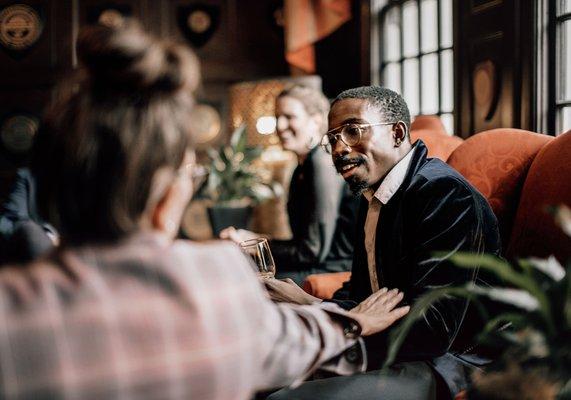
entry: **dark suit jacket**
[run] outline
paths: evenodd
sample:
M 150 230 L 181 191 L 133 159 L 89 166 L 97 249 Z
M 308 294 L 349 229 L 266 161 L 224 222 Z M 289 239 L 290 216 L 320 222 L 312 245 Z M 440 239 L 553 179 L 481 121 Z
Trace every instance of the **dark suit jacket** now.
M 427 149 L 421 140 L 415 144 L 412 160 L 403 183 L 387 204 L 382 206 L 376 233 L 376 266 L 380 287 L 397 288 L 405 292 L 405 303 L 412 304 L 420 296 L 434 288 L 465 284 L 469 282 L 482 283 L 476 271 L 453 266 L 448 260 L 449 256 L 457 251 L 500 254 L 500 241 L 496 219 L 486 199 L 457 172 L 438 159 L 427 159 Z M 399 353 L 399 361 L 424 360 L 432 364 L 448 384 L 453 393 L 465 384 L 464 368 L 469 357 L 457 358 L 473 344 L 473 336 L 481 327 L 479 319 L 465 300 L 448 299 L 431 306 L 422 319 L 413 327 Z M 366 251 L 364 244 L 364 227 L 368 204 L 363 197 L 358 220 L 351 280 L 335 296 L 336 302 L 348 310 L 369 296 L 372 292 L 369 277 Z M 386 355 L 388 332 L 384 331 L 370 338 L 367 343 L 372 368 L 377 367 Z M 447 256 L 434 256 L 437 251 L 447 252 Z
M 354 230 L 359 200 L 350 192 L 348 186 L 336 172 L 330 156 L 319 146 L 312 150 L 304 162 L 296 168 L 292 176 L 287 209 L 293 238 L 287 241 L 272 240 L 270 244 L 279 277 L 279 273 L 295 271 L 310 273 L 348 271 L 351 267 L 353 254 Z

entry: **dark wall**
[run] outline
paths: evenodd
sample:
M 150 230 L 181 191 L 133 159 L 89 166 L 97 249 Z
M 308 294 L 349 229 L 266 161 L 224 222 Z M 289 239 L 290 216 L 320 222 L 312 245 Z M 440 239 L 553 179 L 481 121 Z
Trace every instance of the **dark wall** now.
M 112 17 L 117 13 L 138 18 L 146 28 L 161 36 L 178 39 L 192 45 L 201 59 L 203 83 L 199 93 L 199 100 L 214 105 L 223 116 L 227 111 L 228 86 L 236 82 L 288 75 L 290 70 L 284 59 L 284 33 L 275 12 L 283 6 L 283 0 L 47 0 L 0 0 L 0 17 L 7 8 L 15 15 L 23 10 L 13 6 L 29 6 L 40 20 L 41 34 L 35 43 L 21 49 L 9 49 L 0 42 L 0 129 L 4 128 L 7 136 L 33 129 L 41 118 L 42 110 L 50 99 L 55 82 L 74 68 L 73 43 L 82 25 L 96 22 L 104 12 Z M 361 84 L 365 78 L 362 73 L 364 64 L 361 59 L 360 48 L 363 44 L 361 19 L 362 7 L 369 0 L 352 0 L 354 18 L 329 37 L 319 42 L 316 47 L 317 73 L 322 75 L 326 95 L 334 96 L 343 89 Z M 205 12 L 210 18 L 211 26 L 202 34 L 192 33 L 188 26 L 188 15 L 197 10 Z M 0 170 L 25 161 L 26 153 L 7 151 L 4 140 L 0 140 Z M 34 17 L 28 18 L 24 9 L 24 17 L 29 25 L 34 25 Z
M 317 74 L 323 77 L 323 91 L 329 98 L 334 97 L 342 91 L 349 88 L 370 84 L 369 33 L 369 0 L 358 0 L 352 2 L 352 19 L 343 25 L 329 36 L 316 43 L 316 64 Z
M 465 137 L 481 131 L 501 127 L 511 127 L 532 130 L 533 126 L 533 46 L 534 18 L 533 14 L 534 0 L 456 0 L 454 4 L 455 10 L 455 30 L 454 47 L 455 61 L 456 131 L 458 135 Z

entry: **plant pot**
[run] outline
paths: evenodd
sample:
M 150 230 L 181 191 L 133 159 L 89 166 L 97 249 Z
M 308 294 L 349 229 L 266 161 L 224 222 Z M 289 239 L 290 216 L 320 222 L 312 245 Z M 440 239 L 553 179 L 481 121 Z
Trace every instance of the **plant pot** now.
M 215 205 L 207 209 L 210 222 L 214 236 L 218 237 L 220 231 L 227 227 L 232 226 L 238 229 L 246 229 L 248 228 L 253 208 L 250 206 L 233 206 Z

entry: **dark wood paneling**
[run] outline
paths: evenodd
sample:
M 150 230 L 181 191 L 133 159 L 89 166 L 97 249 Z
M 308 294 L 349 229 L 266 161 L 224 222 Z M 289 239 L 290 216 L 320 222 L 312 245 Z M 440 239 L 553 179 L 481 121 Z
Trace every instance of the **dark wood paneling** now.
M 512 127 L 532 130 L 533 119 L 531 103 L 533 92 L 532 68 L 533 64 L 533 23 L 533 1 L 503 0 L 456 0 L 455 5 L 455 70 L 457 79 L 455 85 L 457 111 L 456 118 L 456 132 L 464 138 L 484 130 L 502 127 Z
M 283 30 L 275 26 L 272 11 L 281 1 L 271 0 L 264 1 L 252 0 L 167 0 L 164 8 L 169 22 L 165 35 L 185 40 L 178 21 L 178 13 L 186 7 L 195 4 L 206 4 L 219 9 L 220 21 L 218 28 L 206 44 L 195 49 L 201 60 L 205 84 L 212 82 L 234 82 L 265 77 L 287 74 L 288 69 L 283 56 L 284 48 Z
M 361 52 L 362 47 L 369 46 L 368 34 L 363 38 L 360 27 L 363 10 L 368 26 L 369 9 L 361 10 L 361 5 L 365 0 L 352 0 L 352 18 L 333 33 L 316 44 L 316 64 L 317 74 L 323 78 L 323 90 L 328 97 L 334 97 L 343 90 L 369 83 L 370 77 L 362 72 L 364 68 L 369 69 L 369 55 Z
M 28 5 L 38 12 L 43 22 L 43 30 L 39 40 L 28 49 L 19 53 L 9 52 L 4 49 L 0 49 L 0 88 L 9 87 L 35 87 L 39 85 L 52 84 L 56 77 L 71 66 L 72 38 L 72 0 L 30 0 L 26 1 L 20 1 L 16 3 Z M 15 3 L 15 1 L 4 1 L 0 0 L 0 10 Z
M 73 46 L 77 33 L 82 26 L 94 22 L 102 11 L 112 9 L 139 19 L 144 27 L 160 36 L 176 39 L 190 44 L 181 27 L 178 13 L 182 9 L 201 4 L 219 9 L 219 23 L 209 41 L 195 49 L 201 61 L 203 82 L 198 94 L 199 100 L 215 106 L 223 116 L 228 108 L 228 86 L 236 82 L 290 75 L 284 55 L 284 30 L 276 22 L 274 11 L 283 6 L 283 0 L 33 0 L 0 0 L 0 9 L 13 4 L 24 4 L 33 7 L 41 16 L 44 24 L 43 33 L 33 47 L 17 56 L 0 49 L 0 125 L 7 116 L 22 113 L 40 117 L 43 109 L 50 100 L 54 86 L 58 79 L 69 74 L 75 63 Z M 317 71 L 322 77 L 326 94 L 333 97 L 341 90 L 368 82 L 368 55 L 362 51 L 368 47 L 368 26 L 361 25 L 361 20 L 368 20 L 368 0 L 352 0 L 353 19 L 316 45 Z M 5 153 L 0 144 L 0 162 L 6 162 Z
M 139 19 L 145 28 L 152 30 L 156 27 L 155 20 L 155 15 L 151 14 L 152 0 L 120 0 L 112 1 L 90 0 L 78 0 L 78 4 L 79 8 L 78 13 L 79 25 L 82 26 L 88 24 L 96 23 L 100 14 L 106 10 L 113 9 L 126 16 L 133 17 Z

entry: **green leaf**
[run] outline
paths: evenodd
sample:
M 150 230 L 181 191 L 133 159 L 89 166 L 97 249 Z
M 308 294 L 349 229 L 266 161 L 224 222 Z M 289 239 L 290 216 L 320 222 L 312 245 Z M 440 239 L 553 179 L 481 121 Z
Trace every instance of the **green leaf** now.
M 571 267 L 568 267 L 566 280 L 567 280 L 565 297 L 564 306 L 564 313 L 566 324 L 567 329 L 571 329 Z
M 488 321 L 482 331 L 481 334 L 485 336 L 494 332 L 498 329 L 500 325 L 508 323 L 512 325 L 515 329 L 525 326 L 528 321 L 525 315 L 520 314 L 516 313 L 503 313 Z
M 546 259 L 531 257 L 526 260 L 520 260 L 520 265 L 528 265 L 540 271 L 547 276 L 553 280 L 558 281 L 562 280 L 565 276 L 565 271 L 561 265 L 555 257 L 552 255 Z
M 521 289 L 528 291 L 532 296 L 536 297 L 540 305 L 540 311 L 551 333 L 555 332 L 555 328 L 551 313 L 550 302 L 544 292 L 539 286 L 533 276 L 516 271 L 509 263 L 493 255 L 483 254 L 484 255 L 462 252 L 457 252 L 449 258 L 456 265 L 465 268 L 481 268 L 489 271 L 497 276 L 505 282 Z
M 503 302 L 522 309 L 528 312 L 536 311 L 539 307 L 539 301 L 527 291 L 523 290 L 509 288 L 481 287 L 473 285 L 466 288 L 474 294 L 484 295 L 495 301 Z
M 229 144 L 216 149 L 206 149 L 211 159 L 211 174 L 205 192 L 213 201 L 227 203 L 235 201 L 249 200 L 260 201 L 276 196 L 278 192 L 273 190 L 271 174 L 264 178 L 264 170 L 255 162 L 264 150 L 260 147 L 247 147 L 247 138 L 245 126 L 239 126 L 232 134 Z
M 246 148 L 247 140 L 246 129 L 246 125 L 242 125 L 237 128 L 233 132 L 231 137 L 230 144 L 233 149 L 236 153 L 240 152 L 244 152 Z

